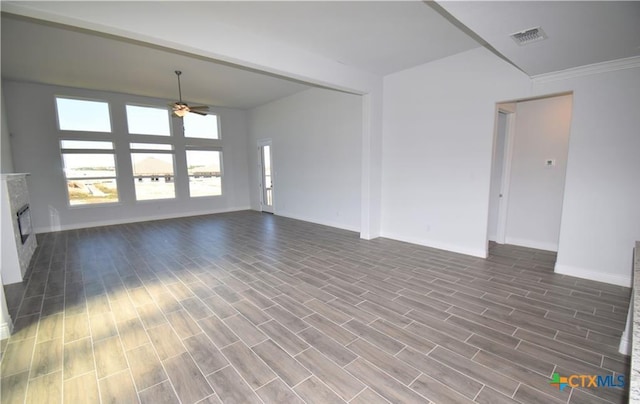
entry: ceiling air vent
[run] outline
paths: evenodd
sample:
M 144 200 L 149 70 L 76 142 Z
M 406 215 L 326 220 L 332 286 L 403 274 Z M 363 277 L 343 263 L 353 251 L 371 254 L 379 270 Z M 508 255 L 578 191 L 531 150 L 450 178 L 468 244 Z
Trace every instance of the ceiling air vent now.
M 517 44 L 521 46 L 529 44 L 538 41 L 543 40 L 547 38 L 547 36 L 544 32 L 540 27 L 537 27 L 511 34 L 510 36 Z

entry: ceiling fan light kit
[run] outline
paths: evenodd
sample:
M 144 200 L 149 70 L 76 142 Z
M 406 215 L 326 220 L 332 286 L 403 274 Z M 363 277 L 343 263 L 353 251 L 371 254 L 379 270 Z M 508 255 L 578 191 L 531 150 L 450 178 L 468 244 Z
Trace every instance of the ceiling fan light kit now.
M 177 77 L 178 81 L 179 101 L 169 105 L 172 107 L 174 116 L 182 118 L 188 113 L 194 113 L 200 115 L 207 115 L 208 107 L 206 106 L 190 106 L 186 103 L 182 101 L 181 88 L 180 76 L 182 72 L 176 69 L 175 73 Z

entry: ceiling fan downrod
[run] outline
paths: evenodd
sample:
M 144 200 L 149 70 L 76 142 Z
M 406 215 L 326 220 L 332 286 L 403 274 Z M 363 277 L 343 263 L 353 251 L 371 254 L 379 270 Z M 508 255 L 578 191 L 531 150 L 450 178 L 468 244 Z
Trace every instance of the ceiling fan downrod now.
M 179 96 L 179 100 L 180 104 L 183 104 L 181 94 L 181 90 L 180 75 L 183 73 L 179 70 L 176 70 L 175 73 L 177 75 L 178 81 Z

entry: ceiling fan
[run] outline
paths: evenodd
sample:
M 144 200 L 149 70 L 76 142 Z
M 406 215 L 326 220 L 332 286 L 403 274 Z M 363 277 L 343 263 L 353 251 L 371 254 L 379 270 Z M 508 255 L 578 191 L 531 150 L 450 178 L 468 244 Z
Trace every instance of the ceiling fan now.
M 184 117 L 188 112 L 194 113 L 200 115 L 207 115 L 206 113 L 208 110 L 208 106 L 190 106 L 186 103 L 182 101 L 181 90 L 180 76 L 182 72 L 176 69 L 175 74 L 177 75 L 178 83 L 179 97 L 179 101 L 168 105 L 173 108 L 172 109 L 174 116 L 180 117 Z

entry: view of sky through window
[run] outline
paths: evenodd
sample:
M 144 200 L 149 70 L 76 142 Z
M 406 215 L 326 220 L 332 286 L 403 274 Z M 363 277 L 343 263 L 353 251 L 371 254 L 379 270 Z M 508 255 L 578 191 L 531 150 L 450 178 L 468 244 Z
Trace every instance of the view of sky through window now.
M 130 105 L 126 105 L 128 132 L 131 134 L 150 135 L 165 136 L 171 136 L 169 114 L 167 108 L 147 107 Z
M 196 138 L 215 139 L 219 139 L 218 126 L 218 117 L 215 115 L 203 115 L 205 116 L 190 113 L 183 118 L 184 132 L 184 137 Z
M 107 102 L 94 101 L 56 97 L 56 101 L 59 129 L 73 131 L 104 132 L 111 132 L 111 124 L 110 119 L 109 106 Z

